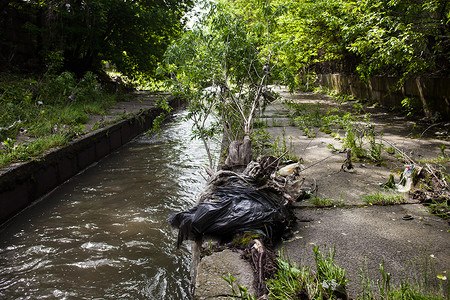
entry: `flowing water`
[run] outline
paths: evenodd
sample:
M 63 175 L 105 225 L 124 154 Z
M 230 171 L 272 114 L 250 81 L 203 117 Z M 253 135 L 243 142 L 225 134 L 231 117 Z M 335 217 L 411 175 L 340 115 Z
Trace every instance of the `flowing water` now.
M 175 120 L 166 126 L 160 136 L 141 136 L 58 188 L 40 202 L 16 216 L 11 223 L 0 232 L 0 299 L 191 299 L 189 270 L 190 256 L 186 242 L 180 250 L 175 248 L 176 236 L 166 221 L 169 213 L 187 209 L 194 205 L 196 198 L 204 186 L 204 181 L 199 173 L 207 162 L 201 143 L 190 139 L 191 124 L 178 115 Z

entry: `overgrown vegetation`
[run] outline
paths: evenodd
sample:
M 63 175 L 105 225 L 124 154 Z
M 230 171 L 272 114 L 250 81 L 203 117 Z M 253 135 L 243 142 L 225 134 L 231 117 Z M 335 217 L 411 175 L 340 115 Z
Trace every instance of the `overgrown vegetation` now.
M 32 159 L 50 148 L 64 145 L 74 137 L 83 133 L 91 115 L 102 115 L 114 102 L 115 97 L 103 91 L 99 82 L 109 84 L 110 79 L 104 72 L 105 65 L 136 85 L 152 82 L 152 87 L 156 86 L 155 71 L 170 43 L 182 33 L 185 23 L 183 18 L 195 2 L 190 0 L 176 1 L 134 1 L 108 0 L 76 1 L 7 1 L 0 3 L 0 78 L 0 140 L 2 144 L 0 156 L 0 167 L 14 162 Z M 103 127 L 103 121 L 99 121 L 93 128 Z M 115 82 L 116 89 L 121 82 Z
M 325 114 L 319 103 L 315 105 L 301 103 L 297 103 L 292 101 L 285 101 L 292 112 L 289 116 L 297 127 L 303 130 L 304 134 L 311 138 L 315 137 L 318 130 L 331 135 L 343 143 L 343 147 L 351 149 L 352 156 L 356 159 L 367 160 L 376 163 L 381 163 L 382 159 L 381 156 L 383 147 L 382 138 L 382 133 L 378 134 L 370 122 L 370 114 L 359 115 L 352 113 L 343 113 L 336 109 L 328 110 Z M 358 114 L 362 108 L 358 107 Z M 333 147 L 332 150 L 340 151 Z
M 110 0 L 72 1 L 33 0 L 29 1 L 19 1 L 5 0 L 0 5 L 0 71 L 37 72 L 46 71 L 50 65 L 54 72 L 69 71 L 80 77 L 89 70 L 96 73 L 102 70 L 102 64 L 107 62 L 114 66 L 119 72 L 132 78 L 151 77 L 171 41 L 181 33 L 184 24 L 182 18 L 193 4 L 192 0 L 174 0 L 132 1 Z M 61 62 L 56 66 L 55 61 Z
M 0 116 L 0 138 L 1 142 L 0 155 L 0 166 L 4 166 L 14 162 L 25 161 L 36 157 L 51 148 L 63 146 L 72 139 L 85 132 L 85 124 L 89 121 L 90 115 L 102 115 L 106 113 L 106 109 L 112 106 L 116 100 L 116 95 L 109 94 L 103 91 L 95 75 L 89 72 L 84 75 L 81 79 L 77 79 L 72 73 L 64 72 L 58 75 L 47 74 L 44 76 L 26 77 L 5 73 L 0 73 L 0 104 L 3 109 Z M 97 127 L 102 125 L 97 123 Z
M 270 48 L 280 50 L 280 65 L 284 66 L 278 75 L 288 84 L 295 87 L 299 84 L 306 88 L 310 87 L 314 73 L 322 73 L 339 72 L 357 74 L 364 79 L 379 75 L 399 76 L 401 82 L 407 78 L 424 74 L 433 74 L 448 75 L 450 70 L 449 60 L 450 34 L 450 8 L 447 1 L 425 0 L 410 1 L 406 0 L 359 0 L 355 1 L 341 0 L 334 1 L 322 0 L 313 1 L 307 0 L 288 1 L 284 0 L 271 0 L 268 5 L 273 16 L 271 31 Z M 227 4 L 234 8 L 235 12 L 253 26 L 255 34 L 261 39 L 265 38 L 261 24 L 266 18 L 258 9 L 262 1 L 258 0 L 226 0 Z
M 316 267 L 316 273 L 310 268 L 305 266 L 297 267 L 295 263 L 292 263 L 286 255 L 282 254 L 277 260 L 279 269 L 277 274 L 271 279 L 267 281 L 267 286 L 270 299 L 324 299 L 342 298 L 346 293 L 345 288 L 348 281 L 344 269 L 338 266 L 335 262 L 335 249 L 333 248 L 321 252 L 318 246 L 314 246 L 313 250 Z
M 286 300 L 291 299 L 348 299 L 346 288 L 349 280 L 344 269 L 338 266 L 335 261 L 335 248 L 330 248 L 321 252 L 318 246 L 314 246 L 315 269 L 305 266 L 296 266 L 282 250 L 277 259 L 278 270 L 274 277 L 267 281 L 268 299 Z M 410 280 L 401 280 L 399 285 L 393 285 L 392 276 L 386 268 L 384 262 L 379 264 L 380 279 L 375 280 L 370 277 L 366 259 L 364 259 L 360 268 L 360 282 L 361 292 L 354 298 L 361 300 L 371 300 L 380 299 L 391 300 L 414 299 L 433 300 L 444 299 L 446 294 L 445 286 L 447 278 L 441 274 L 437 274 L 429 257 L 411 262 L 411 266 L 416 272 Z M 229 284 L 235 298 L 244 299 L 257 299 L 249 294 L 247 288 L 233 284 L 235 278 L 229 274 L 228 277 L 223 277 Z
M 295 150 L 292 141 L 292 137 L 286 137 L 285 131 L 283 127 L 283 129 L 281 137 L 277 137 L 275 138 L 267 132 L 267 123 L 256 120 L 254 124 L 254 129 L 250 137 L 252 141 L 252 148 L 254 157 L 267 156 L 282 157 L 282 161 L 297 161 L 300 159 L 295 155 L 294 150 Z
M 362 291 L 357 299 L 364 300 L 384 299 L 389 300 L 417 299 L 426 300 L 440 300 L 445 299 L 446 292 L 443 286 L 445 283 L 446 277 L 439 274 L 437 276 L 433 267 L 433 263 L 428 256 L 424 263 L 416 264 L 412 267 L 416 270 L 415 278 L 408 280 L 401 280 L 400 285 L 398 286 L 393 286 L 391 274 L 386 270 L 384 260 L 379 266 L 379 271 L 382 278 L 375 281 L 370 278 L 369 271 L 366 260 L 365 258 L 362 265 L 360 268 L 360 284 L 362 288 Z M 441 282 L 436 284 L 436 280 Z

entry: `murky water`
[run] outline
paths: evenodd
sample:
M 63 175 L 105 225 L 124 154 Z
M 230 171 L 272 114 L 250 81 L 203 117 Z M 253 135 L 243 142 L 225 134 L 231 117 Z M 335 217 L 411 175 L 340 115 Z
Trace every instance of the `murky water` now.
M 182 120 L 179 114 L 175 120 L 166 126 L 160 137 L 143 136 L 130 143 L 62 186 L 36 205 L 17 216 L 11 224 L 0 232 L 0 298 L 15 299 L 191 299 L 189 271 L 190 256 L 186 242 L 184 248 L 177 250 L 175 246 L 176 234 L 165 221 L 171 212 L 187 209 L 193 205 L 205 182 L 199 174 L 207 161 L 201 142 L 189 140 L 191 123 Z

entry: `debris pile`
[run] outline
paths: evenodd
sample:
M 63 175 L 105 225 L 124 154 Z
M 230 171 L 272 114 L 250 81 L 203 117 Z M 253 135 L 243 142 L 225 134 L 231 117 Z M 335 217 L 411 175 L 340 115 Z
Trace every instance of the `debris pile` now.
M 188 239 L 195 240 L 207 236 L 223 240 L 231 239 L 237 232 L 254 231 L 263 232 L 268 236 L 283 230 L 288 221 L 288 213 L 284 205 L 280 202 L 268 196 L 263 192 L 257 189 L 247 186 L 242 185 L 235 181 L 233 185 L 223 186 L 218 186 L 212 191 L 208 200 L 200 203 L 196 206 L 188 211 L 173 214 L 168 218 L 171 225 L 179 229 L 177 246 L 179 247 L 183 241 Z
M 412 199 L 416 200 L 430 208 L 431 212 L 436 214 L 447 220 L 450 224 L 450 213 L 449 209 L 450 203 L 450 189 L 447 180 L 443 173 L 429 164 L 426 164 L 425 167 L 418 168 L 413 179 L 416 188 L 410 193 Z
M 285 162 L 283 166 L 279 166 L 280 157 L 264 156 L 250 162 L 242 173 L 226 170 L 221 170 L 211 175 L 203 192 L 199 198 L 198 204 L 190 210 L 171 214 L 168 220 L 171 225 L 178 230 L 178 247 L 186 240 L 194 241 L 198 246 L 205 238 L 217 241 L 214 247 L 208 246 L 217 250 L 225 248 L 243 249 L 243 255 L 251 264 L 256 274 L 256 286 L 257 294 L 262 295 L 267 291 L 264 283 L 276 270 L 274 263 L 275 254 L 264 245 L 272 245 L 286 233 L 294 220 L 294 216 L 289 208 L 294 201 L 302 199 L 308 192 L 303 186 L 304 178 L 300 178 L 299 172 L 303 166 L 298 162 Z
M 171 225 L 179 230 L 177 246 L 179 247 L 184 240 L 196 240 L 209 237 L 228 242 L 237 233 L 250 231 L 257 232 L 272 240 L 280 236 L 292 220 L 292 216 L 288 208 L 290 203 L 302 197 L 306 192 L 302 189 L 303 180 L 298 177 L 298 169 L 302 167 L 300 163 L 292 163 L 280 169 L 277 164 L 278 159 L 267 155 L 249 163 L 243 173 L 223 170 L 217 172 L 211 176 L 204 191 L 200 196 L 198 204 L 190 210 L 171 214 L 168 220 Z

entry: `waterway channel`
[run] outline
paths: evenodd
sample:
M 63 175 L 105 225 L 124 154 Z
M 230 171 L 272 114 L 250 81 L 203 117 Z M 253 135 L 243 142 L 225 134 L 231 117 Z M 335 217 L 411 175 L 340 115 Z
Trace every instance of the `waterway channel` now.
M 190 138 L 191 123 L 182 119 L 183 112 L 174 118 L 159 135 L 141 136 L 75 177 L 17 216 L 0 230 L 0 298 L 5 299 L 191 299 L 189 269 L 190 256 L 187 242 L 181 249 L 176 249 L 176 234 L 165 221 L 170 213 L 191 208 L 205 183 L 200 174 L 207 162 L 207 158 L 200 142 Z

